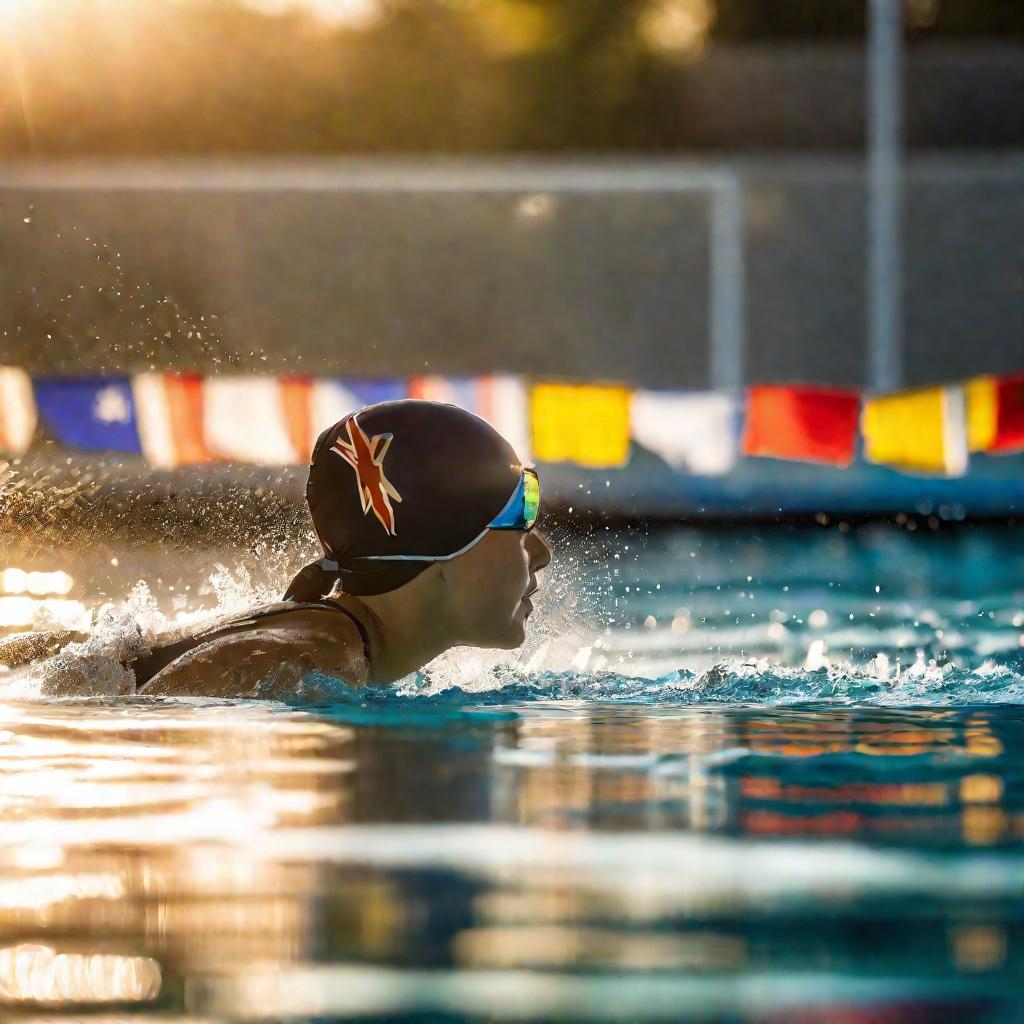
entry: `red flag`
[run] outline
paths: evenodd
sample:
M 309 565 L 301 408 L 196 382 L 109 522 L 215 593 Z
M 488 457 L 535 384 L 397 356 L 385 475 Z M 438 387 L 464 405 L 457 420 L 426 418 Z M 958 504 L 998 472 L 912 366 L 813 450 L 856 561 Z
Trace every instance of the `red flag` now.
M 1015 451 L 1024 449 L 1024 373 L 996 379 L 996 429 L 989 450 L 1002 452 Z
M 861 396 L 855 391 L 804 385 L 758 385 L 748 391 L 746 422 L 743 440 L 743 454 L 847 466 L 855 456 Z

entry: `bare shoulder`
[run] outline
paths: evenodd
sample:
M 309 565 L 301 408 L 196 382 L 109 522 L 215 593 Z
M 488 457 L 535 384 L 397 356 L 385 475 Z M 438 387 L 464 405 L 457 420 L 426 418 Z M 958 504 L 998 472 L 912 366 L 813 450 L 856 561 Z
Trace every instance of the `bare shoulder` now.
M 210 640 L 183 654 L 155 675 L 142 691 L 148 695 L 254 696 L 297 691 L 304 677 L 316 670 L 353 686 L 364 685 L 368 672 L 361 635 L 353 622 L 339 615 L 336 622 L 320 622 L 327 616 L 296 613 L 277 625 L 268 625 Z

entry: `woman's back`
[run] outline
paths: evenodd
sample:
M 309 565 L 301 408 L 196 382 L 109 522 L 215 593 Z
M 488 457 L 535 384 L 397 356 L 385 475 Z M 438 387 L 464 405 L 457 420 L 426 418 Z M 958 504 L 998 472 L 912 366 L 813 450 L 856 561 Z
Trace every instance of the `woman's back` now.
M 214 620 L 203 625 L 176 629 L 158 636 L 137 655 L 121 662 L 123 668 L 133 671 L 135 693 L 209 693 L 199 678 L 229 646 L 248 645 L 262 661 L 265 670 L 298 678 L 300 673 L 323 665 L 326 671 L 352 670 L 352 657 L 310 659 L 305 651 L 296 651 L 297 636 L 308 638 L 311 633 L 322 641 L 347 648 L 354 628 L 361 659 L 368 662 L 368 637 L 364 626 L 351 611 L 336 602 L 326 600 L 311 602 L 280 602 Z M 64 652 L 71 644 L 89 641 L 89 633 L 67 630 L 55 630 L 21 634 L 0 641 L 0 668 L 18 669 L 43 662 Z M 64 665 L 61 692 L 74 692 L 74 685 L 67 682 L 68 666 Z M 342 615 L 346 624 L 339 634 L 337 618 Z M 324 613 L 333 613 L 331 620 L 323 623 Z M 82 691 L 90 691 L 83 678 Z

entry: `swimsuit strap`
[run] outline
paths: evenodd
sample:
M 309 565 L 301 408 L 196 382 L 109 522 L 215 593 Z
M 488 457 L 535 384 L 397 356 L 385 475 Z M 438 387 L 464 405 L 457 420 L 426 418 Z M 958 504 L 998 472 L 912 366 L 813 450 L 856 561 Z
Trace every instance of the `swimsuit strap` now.
M 349 609 L 332 601 L 322 600 L 307 603 L 313 606 L 340 613 L 348 617 L 355 627 L 361 639 L 365 661 L 370 662 L 370 640 L 368 631 L 364 623 Z
M 326 610 L 342 614 L 351 621 L 359 633 L 362 643 L 364 657 L 369 663 L 370 653 L 369 636 L 365 625 L 352 611 L 332 601 L 320 600 L 301 603 L 283 602 L 257 609 L 236 618 L 214 624 L 196 634 L 154 648 L 151 654 L 138 659 L 130 666 L 135 672 L 137 690 L 149 682 L 156 674 L 183 654 L 213 640 L 242 631 L 249 627 L 256 626 L 260 620 L 312 608 Z

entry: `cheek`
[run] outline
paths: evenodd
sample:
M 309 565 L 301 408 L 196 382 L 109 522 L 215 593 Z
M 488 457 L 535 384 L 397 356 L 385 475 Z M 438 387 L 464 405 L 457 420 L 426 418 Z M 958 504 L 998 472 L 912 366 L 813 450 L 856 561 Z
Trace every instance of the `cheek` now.
M 521 608 L 521 601 L 529 583 L 530 577 L 529 565 L 525 553 L 521 552 L 522 557 L 516 562 L 515 571 L 510 571 L 505 603 L 506 613 L 510 612 L 517 613 Z
M 485 607 L 488 615 L 505 619 L 517 610 L 521 598 L 527 587 L 529 576 L 529 565 L 524 551 L 513 547 L 498 563 L 494 564 L 480 577 L 472 603 L 472 607 L 478 613 Z
M 470 553 L 455 567 L 451 599 L 454 603 L 452 611 L 461 631 L 482 641 L 508 640 L 507 629 L 512 621 L 521 618 L 521 600 L 530 579 L 529 556 L 520 538 L 503 535 L 490 538 L 486 544 Z

